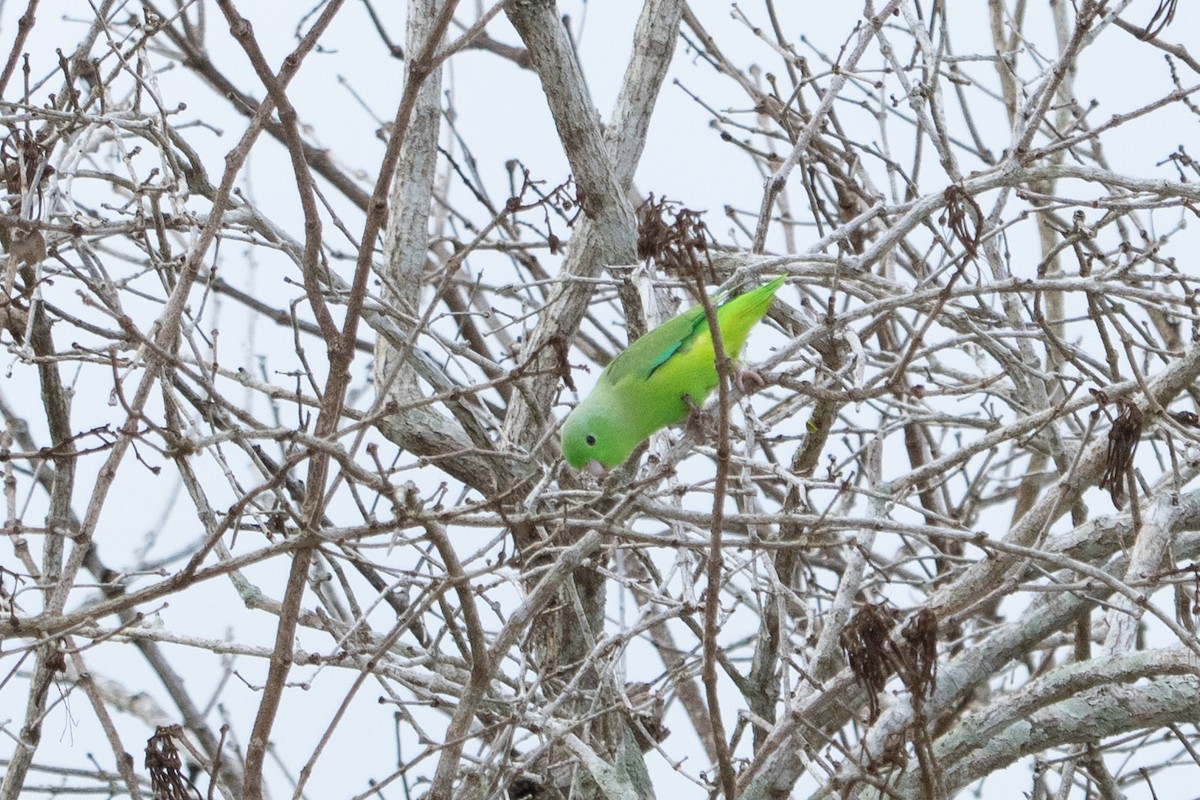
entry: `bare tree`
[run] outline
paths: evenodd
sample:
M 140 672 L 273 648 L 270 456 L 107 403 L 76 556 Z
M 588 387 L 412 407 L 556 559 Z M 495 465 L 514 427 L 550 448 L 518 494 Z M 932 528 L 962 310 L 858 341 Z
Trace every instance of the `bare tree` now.
M 73 4 L 67 16 L 28 0 L 1 74 L 5 379 L 0 389 L 7 550 L 0 559 L 2 798 L 78 792 L 137 797 L 648 798 L 670 792 L 729 798 L 951 797 L 971 790 L 1043 798 L 1157 796 L 1197 768 L 1200 469 L 1200 288 L 1190 275 L 1200 170 L 1182 144 L 1153 149 L 1197 125 L 1200 69 L 1175 3 L 870 0 L 840 22 L 804 23 L 828 4 L 731 6 L 647 0 L 638 14 L 613 109 L 597 109 L 589 90 L 586 8 L 529 0 L 485 4 L 409 0 L 406 16 L 377 3 L 253 4 L 231 0 Z M 626 343 L 687 303 L 789 275 L 747 355 L 764 385 L 736 384 L 723 364 L 716 399 L 597 482 L 562 463 L 556 422 Z M 683 153 L 702 140 L 764 187 L 758 198 L 726 197 L 723 220 L 671 186 L 646 183 L 641 157 L 667 92 L 687 99 L 711 130 L 662 129 Z M 492 129 L 531 124 L 520 104 L 543 103 L 554 130 L 529 130 L 529 149 L 559 144 L 570 174 L 538 174 L 521 159 L 481 161 L 492 131 L 460 123 L 454 68 L 481 62 L 511 81 L 511 115 Z M 361 125 L 377 102 L 376 82 L 334 79 L 364 60 L 392 88 L 390 121 Z M 108 754 L 54 745 L 64 723 Z M 1130 95 L 1100 77 L 1117 62 L 1137 85 Z

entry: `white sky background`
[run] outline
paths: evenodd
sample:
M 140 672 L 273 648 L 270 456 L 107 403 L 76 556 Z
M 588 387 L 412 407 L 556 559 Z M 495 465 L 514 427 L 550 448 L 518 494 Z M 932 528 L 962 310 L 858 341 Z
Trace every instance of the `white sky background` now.
M 704 111 L 671 78 L 723 113 L 752 123 L 744 94 L 680 43 L 670 79 L 664 86 L 634 186 L 710 212 L 708 222 L 722 243 L 748 244 L 723 215 L 724 206 L 755 210 L 761 201 L 762 176 L 743 152 L 721 140 Z M 384 144 L 374 135 L 379 123 L 346 89 L 351 88 L 379 118 L 390 119 L 402 90 L 403 63 L 389 57 L 359 3 L 349 3 L 322 42 L 330 52 L 312 54 L 290 90 L 311 142 L 327 148 L 346 169 L 361 170 L 368 191 Z M 453 58 L 444 81 L 458 124 L 495 203 L 502 204 L 508 193 L 505 161 L 516 158 L 550 186 L 570 174 L 535 75 L 489 54 L 468 51 Z M 130 514 L 104 520 L 98 537 L 112 566 L 132 558 L 149 530 L 167 529 L 152 551 L 166 556 L 202 536 L 186 502 L 172 504 L 173 479 L 131 469 L 113 489 Z M 363 722 L 342 725 L 309 783 L 309 797 L 344 797 L 366 790 L 365 778 L 387 776 L 396 760 L 393 733 L 375 703 L 380 687 L 368 684 L 354 702 Z M 1159 97 L 1167 83 L 1166 64 L 1147 47 L 1123 47 L 1130 37 L 1110 29 L 1113 46 L 1087 49 L 1075 80 L 1079 98 L 1096 98 L 1092 124 L 1143 105 L 1148 82 Z M 615 1 L 559 4 L 579 36 L 579 54 L 598 112 L 606 118 L 614 105 L 640 3 Z M 174 599 L 160 612 L 165 627 L 217 640 L 233 629 L 237 640 L 269 641 L 276 617 L 246 610 L 224 586 Z M 1163 115 L 1133 123 L 1106 139 L 1113 168 L 1147 176 L 1176 177 L 1172 165 L 1156 166 L 1181 144 L 1196 153 L 1197 120 L 1176 107 L 1177 125 L 1165 125 Z M 206 87 L 156 53 L 164 97 L 171 103 L 186 99 L 189 108 L 176 119 L 200 119 L 222 132 L 189 137 L 209 155 L 210 180 L 219 177 L 224 155 L 245 127 L 245 120 Z M 319 675 L 303 706 L 286 696 L 275 730 L 278 751 L 293 771 L 304 761 L 354 676 L 328 668 Z M 265 141 L 256 149 L 242 183 L 243 190 L 299 238 L 303 222 L 284 148 Z M 802 32 L 817 50 L 833 56 L 845 42 L 862 8 L 856 3 L 779 2 L 784 30 Z M 60 708 L 52 712 L 39 752 L 38 763 L 80 764 L 88 752 L 107 765 L 111 756 L 87 709 L 77 718 Z M 70 52 L 79 36 L 87 4 L 63 0 L 42 3 L 28 44 L 35 79 L 55 68 L 55 47 Z M 693 7 L 736 64 L 760 63 L 765 71 L 779 71 L 779 62 L 745 26 L 731 18 L 727 3 L 694 2 Z M 214 301 L 226 359 L 253 340 L 255 352 L 271 341 L 281 371 L 293 356 L 290 335 L 258 320 L 251 336 L 244 315 L 230 302 Z M 297 3 L 261 1 L 239 3 L 273 65 L 293 47 Z M 87 655 L 92 668 L 154 698 L 171 713 L 171 703 L 131 648 L 98 648 Z M 214 7 L 209 12 L 209 45 L 217 64 L 240 64 L 226 73 L 245 92 L 264 95 Z M 272 286 L 289 266 L 227 242 L 221 246 L 221 268 L 227 278 L 258 269 L 251 281 Z M 990 49 L 984 1 L 950 3 L 963 39 L 952 43 L 960 54 Z M 107 404 L 107 393 L 79 386 L 77 426 L 123 421 L 120 410 Z M 699 790 L 658 757 L 648 759 L 659 797 L 697 797 Z M 248 731 L 258 695 L 237 684 L 227 686 L 221 700 L 241 732 Z M 1163 39 L 1194 45 L 1200 14 L 1194 3 L 1183 2 Z M 176 660 L 196 695 L 204 696 L 217 673 L 210 655 L 191 664 L 187 656 Z M 988 118 L 976 118 L 991 149 L 998 154 L 1009 144 L 1002 106 L 996 101 Z M 33 371 L 16 364 L 0 390 L 10 398 L 37 391 Z M 1048 12 L 1041 3 L 1031 3 L 1030 17 L 1043 23 L 1044 38 L 1031 43 L 1049 58 L 1057 53 Z M 0 5 L 0 42 L 7 53 L 23 4 Z M 275 598 L 283 592 L 281 564 L 247 572 Z M 19 720 L 24 711 L 11 688 L 0 694 L 0 720 Z M 403 14 L 378 3 L 389 33 L 398 44 L 404 41 Z M 236 667 L 249 683 L 261 685 L 267 663 L 242 658 Z M 939 191 L 946 183 L 931 154 L 922 178 L 922 191 Z M 118 716 L 127 748 L 139 747 L 145 736 L 140 725 Z M 1010 240 L 1012 253 L 1029 252 L 1028 275 L 1035 274 L 1037 242 Z M 501 17 L 488 29 L 492 37 L 516 45 L 520 41 Z M 1138 0 L 1126 18 L 1148 21 L 1159 0 Z M 990 63 L 963 64 L 966 69 L 999 90 Z M 748 363 L 765 359 L 770 336 L 763 333 L 747 352 Z M 766 14 L 753 2 L 741 7 L 756 24 L 766 25 Z M 330 643 L 304 631 L 301 644 L 327 652 Z M 357 235 L 361 219 L 329 192 Z M 686 723 L 668 720 L 675 746 L 689 732 Z M 290 793 L 278 772 L 267 771 L 278 798 Z M 803 227 L 794 236 L 801 252 L 817 234 Z M 1013 796 L 994 779 L 985 786 L 985 796 Z M 370 365 L 361 355 L 353 364 L 360 388 Z M 326 238 L 347 253 L 352 247 L 327 225 Z M 905 125 L 895 124 L 893 146 L 903 152 Z M 80 483 L 99 466 L 99 458 L 83 462 Z M 310 681 L 313 670 L 297 666 L 291 680 Z M 421 746 L 409 736 L 403 753 L 410 758 Z M 810 49 L 797 45 L 817 71 L 819 60 Z M 1028 51 L 1021 63 L 1024 75 L 1034 74 Z M 1154 221 L 1172 227 L 1179 218 L 1163 215 Z M 487 269 L 482 256 L 468 263 L 469 269 Z M 544 252 L 539 257 L 553 272 L 557 261 Z M 873 123 L 861 133 L 866 140 L 878 135 Z M 127 543 L 129 553 L 116 552 L 113 539 Z M 431 493 L 442 477 L 435 474 L 424 490 Z M 1021 276 L 1022 260 L 1014 256 L 1013 272 Z M 398 784 L 385 797 L 403 797 Z M 1021 787 L 1025 789 L 1025 769 L 1017 769 Z M 794 302 L 790 287 L 779 296 Z

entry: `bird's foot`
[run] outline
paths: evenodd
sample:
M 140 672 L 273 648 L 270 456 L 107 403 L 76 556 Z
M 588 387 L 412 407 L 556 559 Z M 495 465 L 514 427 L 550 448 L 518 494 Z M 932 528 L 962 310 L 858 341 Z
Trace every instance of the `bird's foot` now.
M 681 395 L 681 400 L 689 411 L 684 419 L 684 426 L 698 435 L 702 435 L 704 424 L 704 414 L 703 409 L 694 402 L 689 394 L 685 394 Z
M 733 378 L 733 382 L 736 388 L 743 394 L 749 394 L 765 387 L 767 382 L 758 372 L 751 370 L 738 368 L 734 371 Z

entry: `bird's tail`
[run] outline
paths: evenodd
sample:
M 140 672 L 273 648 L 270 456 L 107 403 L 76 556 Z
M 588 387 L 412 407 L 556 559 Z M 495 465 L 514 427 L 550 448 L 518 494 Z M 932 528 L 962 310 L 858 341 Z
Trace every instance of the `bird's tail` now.
M 750 291 L 729 299 L 718 308 L 718 318 L 725 351 L 734 357 L 739 352 L 750 330 L 765 314 L 776 292 L 786 281 L 787 275 L 782 275 L 771 281 Z

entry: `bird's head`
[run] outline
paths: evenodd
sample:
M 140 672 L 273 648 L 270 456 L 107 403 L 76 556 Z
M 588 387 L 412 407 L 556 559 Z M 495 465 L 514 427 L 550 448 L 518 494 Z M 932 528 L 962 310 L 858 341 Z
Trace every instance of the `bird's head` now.
M 637 442 L 631 442 L 627 427 L 623 425 L 610 414 L 584 401 L 569 414 L 562 428 L 562 450 L 567 462 L 576 469 L 584 470 L 597 477 L 601 477 L 610 469 L 620 464 L 628 458 Z

